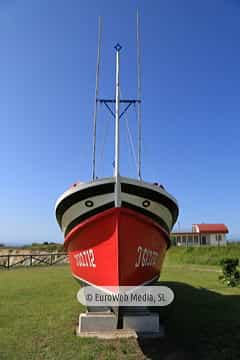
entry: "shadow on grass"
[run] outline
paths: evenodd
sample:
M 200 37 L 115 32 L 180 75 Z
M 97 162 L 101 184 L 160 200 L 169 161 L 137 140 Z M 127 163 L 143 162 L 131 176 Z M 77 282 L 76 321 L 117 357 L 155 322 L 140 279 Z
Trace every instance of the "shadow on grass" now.
M 160 316 L 165 327 L 166 335 L 165 339 L 139 339 L 139 344 L 144 354 L 150 359 L 175 360 L 202 359 L 221 360 L 240 359 L 240 295 L 222 295 L 204 288 L 195 288 L 187 284 L 178 282 L 160 282 L 159 284 L 170 287 L 175 292 L 175 301 L 170 306 L 163 308 L 159 308 Z

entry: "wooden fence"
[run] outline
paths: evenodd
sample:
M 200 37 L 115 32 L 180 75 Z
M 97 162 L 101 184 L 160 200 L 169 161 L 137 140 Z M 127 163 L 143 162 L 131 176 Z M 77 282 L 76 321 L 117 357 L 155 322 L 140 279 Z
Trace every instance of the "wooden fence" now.
M 51 266 L 60 263 L 64 263 L 68 262 L 68 260 L 67 253 L 49 253 L 39 254 L 33 253 L 35 254 L 12 254 L 0 255 L 0 268 L 7 269 L 14 268 L 12 267 L 19 266 L 31 266 L 44 265 Z

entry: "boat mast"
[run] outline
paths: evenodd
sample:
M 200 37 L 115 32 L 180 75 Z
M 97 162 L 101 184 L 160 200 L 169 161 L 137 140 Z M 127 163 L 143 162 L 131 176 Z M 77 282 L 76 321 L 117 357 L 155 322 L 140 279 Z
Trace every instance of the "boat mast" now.
M 114 118 L 115 120 L 115 143 L 114 166 L 114 176 L 116 180 L 115 199 L 115 206 L 120 208 L 121 204 L 119 193 L 120 195 L 120 120 L 122 116 L 124 116 L 132 105 L 137 105 L 138 129 L 138 176 L 141 180 L 141 114 L 140 110 L 141 96 L 140 65 L 140 50 L 139 27 L 139 15 L 137 15 L 137 44 L 138 50 L 137 54 L 138 64 L 138 99 L 120 99 L 120 52 L 122 48 L 119 43 L 115 46 L 116 54 L 116 74 L 115 95 L 114 99 L 109 99 L 99 98 L 99 78 L 100 58 L 101 36 L 102 31 L 101 20 L 99 16 L 98 31 L 98 50 L 97 57 L 96 80 L 94 110 L 93 131 L 93 151 L 92 174 L 92 180 L 96 180 L 96 140 L 97 116 L 98 104 L 104 104 L 107 109 Z M 115 113 L 112 108 L 112 104 L 115 104 Z M 120 104 L 123 104 L 123 110 L 120 109 Z
M 118 43 L 115 47 L 116 53 L 116 83 L 115 88 L 116 86 L 115 101 L 115 150 L 114 175 L 116 179 L 115 201 L 115 206 L 118 207 L 120 206 L 119 202 L 120 184 L 119 180 L 120 172 L 119 166 L 120 148 L 120 134 L 119 123 L 120 115 L 119 117 L 120 107 L 120 51 L 122 47 Z

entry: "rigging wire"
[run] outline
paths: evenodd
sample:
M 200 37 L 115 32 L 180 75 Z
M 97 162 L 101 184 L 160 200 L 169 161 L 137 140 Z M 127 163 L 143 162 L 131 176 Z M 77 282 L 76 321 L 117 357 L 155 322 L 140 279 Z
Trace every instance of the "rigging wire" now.
M 127 132 L 127 137 L 130 149 L 131 154 L 135 163 L 135 165 L 138 172 L 138 163 L 135 149 L 133 139 L 133 135 L 132 137 L 131 131 L 128 120 L 127 113 L 124 113 L 123 117 L 125 118 L 125 124 Z M 120 92 L 122 98 L 122 92 L 120 87 Z
M 138 170 L 138 163 L 136 153 L 134 148 L 133 139 L 129 125 L 128 120 L 126 114 L 125 117 L 125 126 L 126 124 L 127 133 L 128 137 L 127 137 L 129 142 L 131 153 L 133 157 L 135 164 L 137 172 Z
M 107 140 L 108 135 L 108 131 L 110 127 L 109 124 L 109 119 L 110 121 L 109 117 L 106 117 L 105 120 L 105 124 L 103 132 L 103 138 L 102 143 L 100 149 L 99 161 L 100 169 L 104 168 L 103 167 L 103 165 L 101 168 L 101 164 L 105 164 L 103 162 L 104 155 L 104 151 Z
M 138 99 L 137 108 L 137 112 L 138 132 L 138 176 L 140 180 L 142 179 L 141 170 L 141 161 L 142 141 L 142 133 L 141 112 L 141 57 L 140 36 L 140 23 L 139 10 L 137 9 L 136 25 L 137 29 L 136 33 L 137 47 L 137 101 Z
M 99 89 L 99 81 L 100 61 L 101 46 L 102 28 L 102 23 L 101 18 L 99 15 L 98 22 L 98 46 L 97 57 L 96 72 L 96 76 L 95 97 L 94 107 L 93 124 L 93 147 L 92 168 L 92 180 L 95 180 L 96 176 L 96 140 L 97 120 L 98 101 Z

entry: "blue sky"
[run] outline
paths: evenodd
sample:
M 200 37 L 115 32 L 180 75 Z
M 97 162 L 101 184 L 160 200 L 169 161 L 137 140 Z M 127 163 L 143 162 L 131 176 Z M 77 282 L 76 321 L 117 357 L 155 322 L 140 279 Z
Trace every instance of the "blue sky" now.
M 76 180 L 86 181 L 90 179 L 92 146 L 92 120 L 94 96 L 97 43 L 97 18 L 100 14 L 103 19 L 103 37 L 100 91 L 102 97 L 112 97 L 114 93 L 115 61 L 113 47 L 117 41 L 123 46 L 121 53 L 121 89 L 124 97 L 136 97 L 136 64 L 135 21 L 136 7 L 140 10 L 142 39 L 143 119 L 143 176 L 146 181 L 160 181 L 177 199 L 180 206 L 179 222 L 182 229 L 199 222 L 225 222 L 230 228 L 230 237 L 240 237 L 240 170 L 239 157 L 240 151 L 239 98 L 240 70 L 240 2 L 236 0 L 172 1 L 112 1 L 42 0 L 36 1 L 5 0 L 0 2 L 0 42 L 1 46 L 0 67 L 0 115 L 1 129 L 0 154 L 1 174 L 0 178 L 1 200 L 0 216 L 2 224 L 0 231 L 0 243 L 25 243 L 49 241 L 62 241 L 62 236 L 55 220 L 54 205 L 58 196 Z M 103 109 L 99 110 L 99 130 L 97 175 L 102 176 L 112 175 L 113 147 L 113 122 L 111 116 Z M 125 129 L 122 122 L 121 171 L 123 175 L 136 176 L 134 162 L 128 149 Z M 101 159 L 104 127 L 107 122 L 109 127 L 104 153 L 104 159 Z M 128 120 L 134 133 L 136 120 L 134 111 L 129 111 Z

